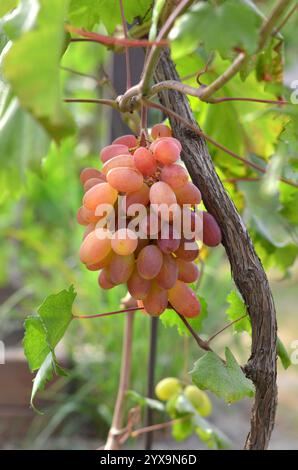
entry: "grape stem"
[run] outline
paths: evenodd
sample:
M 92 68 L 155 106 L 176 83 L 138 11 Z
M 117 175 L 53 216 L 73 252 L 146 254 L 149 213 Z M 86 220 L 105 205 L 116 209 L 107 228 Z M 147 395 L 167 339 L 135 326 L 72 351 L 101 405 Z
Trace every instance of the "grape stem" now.
M 131 86 L 132 82 L 131 77 L 131 70 L 130 59 L 129 48 L 126 44 L 125 49 L 125 53 L 126 71 L 127 88 L 128 90 Z M 127 22 L 125 16 L 123 4 L 123 0 L 119 0 L 120 9 L 121 13 L 121 17 L 124 35 L 124 36 L 127 41 L 128 37 L 128 33 Z
M 216 332 L 209 338 L 207 342 L 208 344 L 216 337 L 224 331 L 236 323 L 248 316 L 248 314 L 245 314 L 240 317 L 229 323 L 222 328 Z
M 132 348 L 133 330 L 134 314 L 133 310 L 137 310 L 134 307 L 127 316 L 125 322 L 123 341 L 122 357 L 120 369 L 120 375 L 118 392 L 113 415 L 112 423 L 104 450 L 119 450 L 120 446 L 120 437 L 122 433 L 122 424 L 124 409 L 124 405 L 126 393 L 129 387 L 131 368 L 131 358 Z
M 208 342 L 204 341 L 194 330 L 188 322 L 185 317 L 180 314 L 177 310 L 172 307 L 174 311 L 175 311 L 182 321 L 199 346 L 202 349 L 206 351 L 212 352 L 212 350 L 209 345 Z
M 128 308 L 120 310 L 109 312 L 102 313 L 98 314 L 88 315 L 73 315 L 73 318 L 76 319 L 88 319 L 97 318 L 114 315 L 123 313 L 132 312 L 144 309 L 144 307 L 128 307 Z

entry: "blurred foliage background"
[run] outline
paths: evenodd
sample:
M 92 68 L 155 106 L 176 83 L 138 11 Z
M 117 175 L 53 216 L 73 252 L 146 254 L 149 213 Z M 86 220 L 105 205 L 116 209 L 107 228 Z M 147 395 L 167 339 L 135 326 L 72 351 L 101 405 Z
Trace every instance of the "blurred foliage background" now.
M 109 109 L 91 104 L 62 104 L 62 97 L 83 98 L 110 97 L 113 92 L 106 76 L 110 76 L 119 94 L 125 90 L 123 55 L 117 54 L 101 45 L 89 43 L 70 43 L 60 52 L 64 38 L 62 32 L 65 17 L 72 24 L 105 33 L 119 32 L 119 17 L 106 2 L 90 1 L 51 1 L 50 9 L 43 0 L 38 1 L 1 1 L 0 18 L 0 195 L 1 207 L 0 230 L 0 338 L 9 349 L 21 348 L 24 317 L 34 312 L 46 296 L 73 284 L 78 294 L 75 304 L 76 313 L 89 314 L 117 309 L 125 291 L 121 286 L 106 292 L 98 290 L 96 273 L 88 271 L 79 263 L 78 254 L 83 229 L 76 223 L 76 212 L 82 197 L 79 175 L 82 168 L 89 166 L 100 168 L 99 150 L 126 129 L 125 124 Z M 293 341 L 298 338 L 297 301 L 297 247 L 298 233 L 297 190 L 277 181 L 281 173 L 298 183 L 297 136 L 287 124 L 290 112 L 271 106 L 235 102 L 212 106 L 190 98 L 197 119 L 206 133 L 236 152 L 264 166 L 269 161 L 267 174 L 258 182 L 225 182 L 226 187 L 246 222 L 271 281 L 278 313 L 280 336 L 290 354 Z M 66 439 L 66 446 L 89 448 L 93 446 L 81 438 L 103 439 L 110 423 L 117 389 L 122 340 L 123 316 L 73 322 L 59 350 L 69 367 L 69 376 L 53 383 L 43 395 L 50 401 L 42 405 L 47 411 L 43 417 L 35 416 L 24 437 L 12 435 L 2 442 L 4 447 L 42 448 L 48 445 L 59 446 L 58 439 Z M 297 14 L 282 28 L 285 41 L 285 77 L 282 82 L 274 76 L 270 82 L 262 80 L 254 66 L 248 67 L 246 81 L 237 76 L 223 89 L 224 96 L 241 96 L 275 99 L 279 92 L 289 95 L 291 82 L 298 79 L 297 50 Z M 226 323 L 227 296 L 234 288 L 224 249 L 220 247 L 206 254 L 204 272 L 199 292 L 207 302 L 208 314 L 203 324 L 202 334 L 208 336 Z M 166 328 L 160 323 L 156 379 L 172 375 L 187 380 L 187 373 L 200 353 L 191 339 L 179 336 L 175 328 Z M 202 46 L 191 25 L 196 13 L 192 12 L 176 23 L 171 35 L 171 51 L 181 76 L 185 77 L 201 70 L 209 58 L 208 48 Z M 297 364 L 287 371 L 279 370 L 280 408 L 272 446 L 297 447 L 298 420 L 296 392 L 298 384 Z M 133 349 L 132 388 L 143 395 L 146 390 L 146 367 L 148 352 L 149 320 L 139 312 L 136 316 Z M 234 441 L 234 447 L 240 446 L 248 426 L 249 402 L 230 408 L 214 399 L 216 421 Z M 251 170 L 217 149 L 209 148 L 218 172 L 223 180 L 251 177 Z M 230 329 L 215 341 L 219 353 L 228 344 L 242 363 L 248 359 L 250 342 L 248 335 L 233 335 Z M 150 1 L 124 2 L 130 22 L 137 15 L 142 23 L 150 19 Z M 231 59 L 216 52 L 207 73 L 200 78 L 205 83 L 210 82 L 228 66 Z M 143 51 L 133 54 L 134 78 L 137 82 L 143 59 Z M 257 5 L 265 14 L 272 6 L 273 2 L 257 1 Z M 151 125 L 163 119 L 153 111 L 148 117 Z M 269 52 L 263 63 L 266 74 L 273 59 Z M 186 81 L 196 87 L 194 76 Z M 293 123 L 297 124 L 295 109 Z

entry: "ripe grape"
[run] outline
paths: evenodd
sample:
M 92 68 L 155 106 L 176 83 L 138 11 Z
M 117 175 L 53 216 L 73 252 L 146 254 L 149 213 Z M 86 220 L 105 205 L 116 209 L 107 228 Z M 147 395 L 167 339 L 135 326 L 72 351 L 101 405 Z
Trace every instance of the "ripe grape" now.
M 147 184 L 143 182 L 143 184 L 139 190 L 132 192 L 131 192 L 126 195 L 126 199 L 123 199 L 122 204 L 122 210 L 126 212 L 127 211 L 128 211 L 128 215 L 134 215 L 130 213 L 129 212 L 129 207 L 134 204 L 140 204 L 143 206 L 147 206 L 149 202 L 149 188 Z
M 158 399 L 162 401 L 167 401 L 173 397 L 179 394 L 182 390 L 180 382 L 177 378 L 172 377 L 168 377 L 163 379 L 159 382 L 158 383 L 155 388 L 155 393 Z
M 173 227 L 174 226 L 170 225 L 168 227 L 168 233 L 167 238 L 163 237 L 163 230 L 161 233 L 161 238 L 158 238 L 157 243 L 158 246 L 162 252 L 168 254 L 172 252 L 175 252 L 179 247 L 181 238 L 180 237 L 178 233 Z
M 154 151 L 158 143 L 162 142 L 161 141 L 173 144 L 175 144 L 179 150 L 180 153 L 182 149 L 182 148 L 181 144 L 178 139 L 177 139 L 173 137 L 162 137 L 160 138 L 159 138 L 153 142 L 152 142 L 150 146 L 150 150 L 154 153 Z
M 108 182 L 104 183 L 98 184 L 94 186 L 86 192 L 83 199 L 83 203 L 84 207 L 91 211 L 95 211 L 97 207 L 101 204 L 108 204 L 112 205 L 116 202 L 118 194 L 117 190 L 115 190 Z
M 155 159 L 151 151 L 144 147 L 139 147 L 135 152 L 133 156 L 134 163 L 136 168 L 145 176 L 149 176 L 155 173 L 157 169 L 157 164 Z
M 186 261 L 193 261 L 198 257 L 199 253 L 199 249 L 196 242 L 193 240 L 188 240 L 184 238 L 182 238 L 180 242 L 180 244 L 178 248 L 175 252 L 175 254 L 178 258 L 182 258 Z
M 105 162 L 102 169 L 102 173 L 107 176 L 108 171 L 114 168 L 122 167 L 126 167 L 135 168 L 133 156 L 129 155 L 118 155 L 114 157 Z
M 116 285 L 126 283 L 130 277 L 134 269 L 135 262 L 134 255 L 131 254 L 122 256 L 114 253 L 111 260 L 109 265 L 109 269 L 110 279 L 112 283 Z
M 104 259 L 109 253 L 111 249 L 111 242 L 109 233 L 105 229 L 101 229 L 101 235 L 98 234 L 99 229 L 90 233 L 87 236 L 83 241 L 81 245 L 80 252 L 80 258 L 83 263 L 87 265 L 92 265 L 97 263 Z
M 143 278 L 139 275 L 137 268 L 135 268 L 132 274 L 127 283 L 128 290 L 131 295 L 137 300 L 141 300 L 145 298 L 149 290 L 151 285 L 151 281 Z
M 185 317 L 191 318 L 199 315 L 201 307 L 199 302 L 191 288 L 187 286 L 188 285 L 178 279 L 175 284 L 168 292 L 168 296 L 170 304 L 174 307 L 176 311 Z
M 118 167 L 119 168 L 114 168 L 110 170 L 107 174 L 107 180 L 110 185 L 118 191 L 128 193 L 138 191 L 142 187 L 143 183 L 143 176 L 139 171 L 132 168 Z
M 96 216 L 93 211 L 88 210 L 86 207 L 82 206 L 78 209 L 77 216 L 77 220 L 80 225 L 88 225 L 91 223 L 97 222 L 99 219 L 100 218 Z
M 175 258 L 170 254 L 163 254 L 163 261 L 162 266 L 159 273 L 156 277 L 155 279 L 160 286 L 165 289 L 169 289 L 173 287 L 178 278 L 178 268 L 177 259 Z
M 111 241 L 111 245 L 114 252 L 118 254 L 123 256 L 128 255 L 133 253 L 137 247 L 138 242 L 137 235 L 131 230 L 126 228 L 122 228 L 117 230 L 113 236 Z
M 179 187 L 176 187 L 174 191 L 177 199 L 178 204 L 183 205 L 187 204 L 194 205 L 199 204 L 201 201 L 201 194 L 199 190 L 194 184 L 190 182 L 186 182 L 186 183 Z
M 83 235 L 83 239 L 85 239 L 89 233 L 90 233 L 95 230 L 96 226 L 96 223 L 94 222 L 89 224 L 88 224 L 85 230 Z
M 153 126 L 151 130 L 151 136 L 154 140 L 163 137 L 171 137 L 172 134 L 171 129 L 167 126 L 163 124 L 157 124 Z
M 137 139 L 134 135 L 130 134 L 126 135 L 124 135 L 117 138 L 111 143 L 114 144 L 121 144 L 126 146 L 131 149 L 132 148 L 136 147 L 138 143 Z
M 85 182 L 83 187 L 84 191 L 85 192 L 86 192 L 94 186 L 98 184 L 104 183 L 105 181 L 105 179 L 99 178 L 90 178 Z
M 198 280 L 199 276 L 199 270 L 196 264 L 192 262 L 186 261 L 180 258 L 177 258 L 178 269 L 179 269 L 178 279 L 186 283 L 192 283 Z
M 80 180 L 83 185 L 88 180 L 92 178 L 102 178 L 103 174 L 98 170 L 94 168 L 86 168 L 82 170 L 80 174 Z
M 108 146 L 104 147 L 100 153 L 100 158 L 103 163 L 118 155 L 127 154 L 129 155 L 129 149 L 127 145 L 117 144 L 113 144 Z
M 143 304 L 146 312 L 150 315 L 154 316 L 158 316 L 163 313 L 167 306 L 168 302 L 168 298 L 167 291 L 161 287 L 155 282 L 153 281 L 150 288 L 148 293 L 143 301 Z
M 149 195 L 151 204 L 159 205 L 164 204 L 169 207 L 169 206 L 177 204 L 176 203 L 176 197 L 174 192 L 170 186 L 166 183 L 165 183 L 161 181 L 155 183 L 151 186 Z
M 171 186 L 174 190 L 185 185 L 188 181 L 188 174 L 185 168 L 178 164 L 175 163 L 170 165 L 164 166 L 161 172 L 160 176 L 160 180 L 166 183 Z
M 134 253 L 135 257 L 136 258 L 137 258 L 142 249 L 146 246 L 149 245 L 149 239 L 147 238 L 138 238 L 138 244 L 136 249 Z
M 87 269 L 91 270 L 92 271 L 96 271 L 104 268 L 109 266 L 110 263 L 113 255 L 113 253 L 111 250 L 108 255 L 100 261 L 94 264 L 88 265 L 86 265 Z
M 173 138 L 165 138 L 156 141 L 153 152 L 155 159 L 165 165 L 169 165 L 175 162 L 179 159 L 180 154 L 180 150 L 176 144 L 172 139 Z
M 110 279 L 109 272 L 105 267 L 100 273 L 98 278 L 98 282 L 100 287 L 105 290 L 113 288 L 115 286 Z
M 220 228 L 217 222 L 213 216 L 209 213 L 207 212 L 203 212 L 203 243 L 210 247 L 214 247 L 220 244 L 222 240 L 222 236 Z
M 155 239 L 161 228 L 161 224 L 160 220 L 156 214 L 152 213 L 146 216 L 141 220 L 139 225 L 140 233 L 141 236 L 149 236 L 149 238 Z
M 139 254 L 137 260 L 137 268 L 140 275 L 142 277 L 145 279 L 152 279 L 156 277 L 160 271 L 162 265 L 163 259 L 162 254 L 158 247 L 154 245 L 148 245 L 143 248 Z

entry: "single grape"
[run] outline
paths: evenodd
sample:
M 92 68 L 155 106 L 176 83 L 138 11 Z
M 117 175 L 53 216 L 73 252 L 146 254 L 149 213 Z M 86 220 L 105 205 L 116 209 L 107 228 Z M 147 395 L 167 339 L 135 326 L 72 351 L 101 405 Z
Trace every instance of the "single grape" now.
M 109 273 L 108 269 L 104 268 L 100 273 L 98 278 L 98 282 L 100 287 L 105 290 L 115 287 L 115 285 L 110 279 Z
M 156 214 L 155 213 L 151 213 L 144 217 L 140 222 L 139 227 L 140 231 L 140 235 L 154 239 L 158 237 L 157 236 L 161 228 L 161 224 L 160 220 Z
M 199 270 L 196 264 L 192 262 L 186 261 L 180 258 L 177 258 L 177 262 L 179 270 L 178 279 L 186 283 L 192 283 L 198 280 L 199 276 Z
M 160 180 L 166 183 L 171 186 L 174 190 L 180 187 L 183 187 L 188 181 L 188 174 L 185 168 L 178 164 L 174 163 L 175 164 L 168 165 L 163 167 L 161 171 L 160 178 Z
M 123 197 L 122 204 L 122 209 L 124 212 L 128 211 L 128 215 L 134 215 L 129 213 L 129 207 L 133 205 L 134 204 L 139 204 L 143 206 L 147 206 L 149 202 L 149 188 L 147 184 L 143 183 L 142 187 L 138 190 L 137 191 L 128 193 L 124 199 Z
M 180 153 L 180 151 L 178 147 L 174 141 L 169 140 L 173 138 L 169 138 L 166 140 L 165 138 L 157 141 L 156 140 L 156 145 L 154 146 L 154 150 L 153 152 L 155 159 L 165 165 L 169 165 L 175 162 L 179 159 Z
M 136 168 L 145 176 L 150 176 L 156 172 L 157 168 L 157 164 L 155 159 L 151 151 L 148 149 L 144 147 L 140 147 L 134 152 L 133 157 L 134 163 Z
M 169 289 L 173 287 L 178 278 L 178 268 L 177 259 L 175 258 L 170 254 L 163 254 L 163 261 L 162 266 L 159 273 L 156 277 L 155 279 L 158 284 L 159 285 L 163 288 L 165 289 Z
M 201 307 L 199 301 L 196 297 L 195 294 L 189 286 L 181 281 L 177 280 L 175 284 L 168 292 L 168 297 L 170 303 L 176 311 L 185 317 L 191 318 L 199 315 Z
M 149 195 L 151 204 L 159 205 L 164 204 L 169 207 L 176 204 L 176 197 L 174 192 L 170 186 L 166 183 L 160 181 L 155 183 L 151 186 Z
M 122 155 L 127 154 L 129 155 L 129 149 L 127 145 L 117 144 L 113 144 L 103 148 L 100 153 L 100 158 L 103 163 L 118 155 Z
M 180 381 L 176 378 L 172 377 L 168 377 L 163 379 L 159 382 L 158 383 L 155 388 L 155 393 L 158 399 L 162 401 L 167 401 L 171 398 L 177 395 L 181 392 L 182 389 Z
M 151 284 L 150 280 L 147 280 L 141 277 L 138 272 L 137 268 L 135 268 L 131 276 L 127 282 L 128 291 L 131 295 L 133 297 L 138 300 L 141 300 L 145 298 L 150 288 Z
M 175 144 L 179 150 L 179 154 L 181 152 L 182 148 L 181 144 L 178 139 L 177 139 L 173 137 L 162 137 L 155 140 L 155 141 L 151 143 L 150 148 L 150 149 L 154 154 L 154 151 L 157 145 L 158 144 L 163 141 L 168 143 Z
M 113 252 L 111 251 L 110 251 L 107 256 L 100 261 L 94 264 L 90 265 L 86 265 L 87 269 L 94 271 L 100 270 L 104 268 L 108 267 L 111 261 L 113 256 Z
M 103 229 L 98 229 L 86 235 L 88 236 L 83 240 L 80 249 L 80 258 L 83 263 L 87 265 L 92 265 L 97 263 L 104 259 L 108 255 L 111 250 L 111 244 L 110 235 L 107 230 Z
M 85 193 L 83 200 L 83 204 L 87 209 L 91 211 L 95 211 L 97 207 L 101 204 L 107 204 L 114 205 L 117 199 L 118 193 L 116 189 L 114 188 L 108 183 L 103 183 L 95 185 Z
M 143 303 L 146 313 L 153 316 L 158 316 L 164 312 L 167 307 L 168 301 L 167 291 L 161 287 L 155 282 L 153 281 L 147 295 L 143 301 Z
M 201 199 L 201 194 L 198 188 L 191 182 L 187 182 L 180 187 L 176 187 L 174 191 L 177 199 L 178 204 L 182 205 L 186 204 L 195 205 L 200 203 L 202 198 Z
M 133 254 L 123 256 L 116 254 L 114 254 L 109 265 L 109 270 L 110 278 L 111 282 L 116 285 L 126 283 L 132 274 L 134 269 L 135 261 Z
M 187 385 L 184 390 L 183 393 L 202 417 L 206 417 L 210 415 L 212 412 L 212 404 L 207 394 L 194 385 Z
M 151 130 L 151 138 L 155 140 L 162 137 L 171 137 L 172 133 L 170 128 L 167 126 L 163 124 L 157 124 L 153 126 Z
M 152 279 L 156 277 L 160 271 L 162 265 L 163 259 L 162 254 L 158 247 L 154 245 L 148 245 L 143 248 L 139 254 L 137 260 L 137 268 L 140 275 L 142 277 L 145 279 Z
M 105 162 L 102 168 L 102 173 L 107 176 L 108 171 L 114 168 L 122 167 L 135 168 L 134 160 L 132 156 L 130 155 L 118 155 L 114 157 Z
M 78 209 L 77 216 L 77 220 L 80 225 L 88 225 L 91 223 L 97 222 L 100 219 L 94 213 L 94 211 L 91 211 L 86 208 L 87 207 L 82 206 Z
M 122 192 L 128 193 L 138 191 L 142 187 L 143 183 L 143 176 L 139 171 L 132 168 L 118 167 L 120 168 L 114 168 L 110 170 L 107 174 L 107 180 L 111 186 L 117 190 L 117 191 Z
M 118 254 L 123 256 L 131 254 L 135 251 L 137 247 L 138 241 L 136 234 L 132 230 L 125 228 L 121 228 L 115 232 L 112 238 L 111 243 L 112 248 L 114 252 Z
M 94 168 L 86 168 L 82 170 L 80 174 L 80 180 L 83 185 L 88 180 L 92 178 L 100 178 L 100 180 L 103 176 L 103 174 L 98 170 Z
M 183 237 L 180 242 L 179 248 L 175 251 L 175 255 L 179 258 L 183 259 L 186 261 L 193 261 L 198 257 L 199 253 L 199 249 L 196 242 L 193 240 L 187 240 Z
M 131 149 L 132 148 L 136 147 L 138 143 L 137 139 L 134 135 L 130 134 L 126 135 L 123 135 L 113 140 L 112 144 L 121 144 L 126 146 Z
M 98 184 L 104 183 L 105 181 L 105 179 L 99 178 L 90 178 L 85 182 L 83 187 L 84 191 L 85 192 L 86 192 L 94 186 Z
M 161 231 L 161 238 L 158 238 L 157 243 L 158 246 L 162 252 L 168 254 L 176 251 L 179 247 L 181 238 L 178 233 L 173 227 L 174 226 L 170 225 L 168 227 L 168 234 L 166 238 L 163 237 L 163 231 Z
M 222 236 L 220 228 L 217 222 L 213 216 L 209 213 L 207 212 L 203 212 L 203 243 L 208 246 L 210 247 L 214 247 L 220 244 L 222 240 Z

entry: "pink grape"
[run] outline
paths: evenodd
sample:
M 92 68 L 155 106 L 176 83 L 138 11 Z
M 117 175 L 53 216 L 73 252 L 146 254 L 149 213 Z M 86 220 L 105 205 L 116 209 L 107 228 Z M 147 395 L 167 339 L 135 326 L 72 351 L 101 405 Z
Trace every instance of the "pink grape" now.
M 163 137 L 171 137 L 172 133 L 170 128 L 167 126 L 163 124 L 157 124 L 153 126 L 151 130 L 151 136 L 153 140 Z
M 103 148 L 100 153 L 100 158 L 103 163 L 118 155 L 127 154 L 129 154 L 129 149 L 127 145 L 117 144 L 113 144 Z
M 158 247 L 154 245 L 148 245 L 142 249 L 138 256 L 137 261 L 137 268 L 140 275 L 142 277 L 145 279 L 152 279 L 157 276 L 162 266 L 163 259 L 162 254 Z
M 86 168 L 82 170 L 80 174 L 80 180 L 83 185 L 88 180 L 92 178 L 102 178 L 103 174 L 98 170 L 94 168 Z
M 121 144 L 126 146 L 131 149 L 132 148 L 136 147 L 138 143 L 137 139 L 134 135 L 130 134 L 126 135 L 124 135 L 117 138 L 111 143 L 114 144 Z
M 145 279 L 140 276 L 137 269 L 135 268 L 132 274 L 127 283 L 128 290 L 131 295 L 137 300 L 141 300 L 145 298 L 149 290 L 151 285 L 151 281 Z
M 104 183 L 98 184 L 94 186 L 85 193 L 83 200 L 83 204 L 88 210 L 95 211 L 97 207 L 101 204 L 107 204 L 114 205 L 117 199 L 118 193 L 108 182 Z
M 174 141 L 167 139 L 163 139 L 156 141 L 156 146 L 155 144 L 153 153 L 156 160 L 157 160 L 165 165 L 169 165 L 175 162 L 179 159 L 180 153 L 180 151 L 178 147 Z
M 112 248 L 114 252 L 120 255 L 129 255 L 133 253 L 137 248 L 138 240 L 136 234 L 131 230 L 126 228 L 122 228 L 115 232 L 112 238 L 111 243 Z
M 201 194 L 198 188 L 191 182 L 186 182 L 186 183 L 179 187 L 174 190 L 177 200 L 178 204 L 183 205 L 187 204 L 191 205 L 195 205 L 200 203 L 202 198 L 201 199 Z
M 107 176 L 108 171 L 114 168 L 123 167 L 135 168 L 133 157 L 130 155 L 118 155 L 114 157 L 105 162 L 102 169 L 102 173 Z
M 80 258 L 83 263 L 87 265 L 92 265 L 97 263 L 104 259 L 108 255 L 111 250 L 111 241 L 107 230 L 101 229 L 99 238 L 98 234 L 98 230 L 90 232 L 87 236 L 83 241 L 81 245 L 80 252 Z
M 177 258 L 178 269 L 179 269 L 178 279 L 186 283 L 192 283 L 198 280 L 199 276 L 199 270 L 196 264 L 192 262 L 186 261 L 180 258 Z
M 210 247 L 214 247 L 220 244 L 222 240 L 222 236 L 220 227 L 215 219 L 211 214 L 207 212 L 203 212 L 203 243 Z
M 109 266 L 109 270 L 110 278 L 111 282 L 117 285 L 119 284 L 126 283 L 132 274 L 134 268 L 135 262 L 134 255 L 132 254 L 124 256 L 119 255 L 114 253 L 110 262 Z
M 178 280 L 172 288 L 168 292 L 168 298 L 171 305 L 176 309 L 178 313 L 185 317 L 192 318 L 198 316 L 200 312 L 201 308 L 199 300 L 196 298 L 195 294 L 189 286 L 182 281 Z
M 138 191 L 142 187 L 143 183 L 143 176 L 139 171 L 132 168 L 118 167 L 119 168 L 114 168 L 110 170 L 107 174 L 107 180 L 110 185 L 118 191 L 128 193 Z
M 156 277 L 155 279 L 160 286 L 165 289 L 169 289 L 173 287 L 178 278 L 178 268 L 177 259 L 175 258 L 170 254 L 164 254 L 163 257 L 163 261 L 161 269 L 159 273 Z
M 174 189 L 178 188 L 186 184 L 188 180 L 188 174 L 186 170 L 181 165 L 174 163 L 175 164 L 168 165 L 163 167 L 161 171 L 160 178 L 160 180 L 166 183 L 172 187 Z
M 155 282 L 152 282 L 149 292 L 145 298 L 142 302 L 146 312 L 150 315 L 154 316 L 158 316 L 163 313 L 167 306 L 168 302 L 168 298 L 167 291 L 161 287 Z
M 149 176 L 155 173 L 157 169 L 157 164 L 155 159 L 153 155 L 150 150 L 149 150 L 144 147 L 139 147 L 135 152 L 133 156 L 134 163 L 136 168 L 145 176 Z

